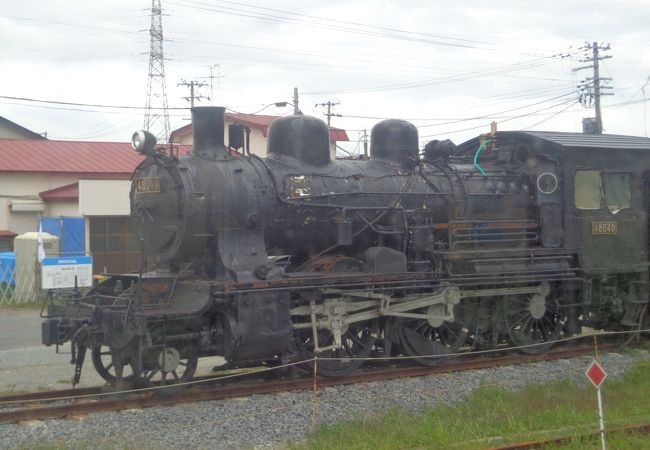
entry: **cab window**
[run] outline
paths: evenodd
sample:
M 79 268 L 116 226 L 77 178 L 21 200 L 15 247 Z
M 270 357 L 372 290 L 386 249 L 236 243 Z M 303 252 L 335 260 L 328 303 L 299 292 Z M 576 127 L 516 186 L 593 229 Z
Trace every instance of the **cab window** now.
M 630 181 L 630 175 L 625 173 L 603 173 L 597 170 L 579 170 L 575 172 L 574 185 L 574 201 L 576 208 L 581 209 L 590 210 L 599 209 L 605 207 L 610 211 L 614 213 L 631 206 Z
M 601 206 L 601 196 L 602 191 L 600 171 L 592 170 L 580 170 L 575 173 L 574 185 L 575 187 L 575 206 L 579 209 L 599 209 Z
M 622 173 L 608 173 L 604 175 L 604 186 L 606 205 L 609 210 L 613 212 L 630 207 L 631 206 L 630 193 L 630 175 Z

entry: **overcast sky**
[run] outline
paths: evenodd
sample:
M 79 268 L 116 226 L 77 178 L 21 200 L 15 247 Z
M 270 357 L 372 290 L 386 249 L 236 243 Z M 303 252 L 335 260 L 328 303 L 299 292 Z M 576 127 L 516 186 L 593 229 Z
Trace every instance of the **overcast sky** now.
M 326 109 L 315 104 L 336 100 L 332 125 L 347 129 L 351 142 L 344 147 L 357 152 L 360 134 L 383 118 L 409 119 L 418 127 L 421 141 L 449 138 L 458 143 L 488 131 L 491 120 L 497 121 L 499 130 L 524 130 L 581 131 L 581 119 L 595 114 L 579 103 L 575 85 L 592 74 L 591 69 L 572 70 L 586 65 L 582 48 L 587 40 L 611 45 L 611 50 L 601 53 L 612 58 L 601 61 L 601 76 L 612 78 L 613 96 L 603 97 L 603 118 L 605 133 L 647 135 L 646 97 L 650 97 L 650 1 L 502 0 L 488 1 L 374 0 L 317 1 L 269 0 L 264 2 L 207 0 L 162 0 L 166 87 L 172 130 L 188 123 L 188 88 L 178 85 L 183 80 L 207 83 L 197 93 L 207 97 L 196 105 L 221 105 L 245 114 L 258 111 L 271 103 L 291 100 L 294 86 L 299 88 L 301 111 L 324 118 Z M 79 1 L 23 0 L 0 3 L 0 115 L 55 140 L 128 141 L 132 133 L 143 126 L 149 63 L 150 0 Z M 98 105 L 90 107 L 20 100 L 15 98 Z M 292 109 L 270 107 L 263 113 L 285 115 Z

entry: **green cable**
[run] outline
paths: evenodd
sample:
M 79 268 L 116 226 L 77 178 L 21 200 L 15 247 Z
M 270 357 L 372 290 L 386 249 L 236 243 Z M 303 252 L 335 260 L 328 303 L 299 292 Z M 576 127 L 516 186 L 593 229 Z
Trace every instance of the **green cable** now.
M 487 139 L 480 144 L 476 152 L 473 160 L 473 164 L 484 177 L 486 173 L 483 169 L 478 163 L 478 159 L 481 151 L 484 147 L 486 145 L 492 142 L 491 139 Z

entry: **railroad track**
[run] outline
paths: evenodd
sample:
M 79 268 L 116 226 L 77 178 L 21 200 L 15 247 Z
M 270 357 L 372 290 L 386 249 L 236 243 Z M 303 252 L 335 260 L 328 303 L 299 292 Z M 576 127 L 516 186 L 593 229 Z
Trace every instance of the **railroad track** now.
M 566 444 L 578 439 L 593 437 L 598 437 L 601 431 L 597 430 L 596 431 L 570 436 L 564 436 L 544 439 L 524 442 L 514 443 L 497 447 L 491 447 L 485 450 L 533 450 L 542 449 L 551 446 Z M 639 425 L 630 425 L 623 427 L 618 427 L 606 429 L 606 434 L 615 433 L 635 433 L 650 434 L 650 424 L 643 424 Z
M 217 376 L 191 382 L 191 387 L 178 391 L 179 385 L 173 385 L 174 392 L 165 392 L 161 389 L 153 389 L 107 392 L 101 387 L 33 393 L 0 397 L 0 407 L 14 409 L 0 410 L 0 423 L 13 423 L 31 420 L 39 420 L 72 416 L 78 416 L 96 412 L 103 412 L 171 405 L 183 403 L 214 400 L 291 391 L 310 390 L 326 387 L 402 378 L 419 377 L 439 373 L 464 371 L 550 360 L 565 359 L 589 354 L 593 352 L 593 346 L 579 346 L 560 349 L 537 355 L 528 355 L 516 354 L 488 357 L 483 356 L 445 361 L 434 367 L 417 366 L 378 368 L 368 371 L 359 371 L 342 378 L 317 378 L 307 377 L 296 379 L 278 379 L 262 382 L 258 380 L 226 384 Z M 604 351 L 620 349 L 620 344 L 607 344 L 600 347 Z M 261 373 L 254 371 L 244 374 L 249 376 Z

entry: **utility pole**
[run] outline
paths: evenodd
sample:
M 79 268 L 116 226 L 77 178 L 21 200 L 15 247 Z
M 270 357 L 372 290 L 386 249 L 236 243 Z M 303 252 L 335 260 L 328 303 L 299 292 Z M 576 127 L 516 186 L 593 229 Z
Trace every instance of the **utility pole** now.
M 332 107 L 337 105 L 341 103 L 337 101 L 334 102 L 330 101 L 326 101 L 328 102 L 318 103 L 315 105 L 316 107 L 320 106 L 327 107 L 327 112 L 323 114 L 327 116 L 327 124 L 328 128 L 330 127 L 331 119 L 332 116 L 338 117 L 342 117 L 342 115 L 336 113 L 332 113 L 331 111 Z
M 363 137 L 364 159 L 368 159 L 368 138 L 366 129 L 364 129 L 363 132 Z
M 297 87 L 294 87 L 293 96 L 294 115 L 296 114 L 300 114 L 301 112 L 299 108 L 299 104 L 298 89 Z
M 216 77 L 217 83 L 219 83 L 219 79 L 223 76 L 220 73 L 220 65 L 218 64 L 214 64 L 210 66 L 209 65 L 210 75 L 210 94 L 211 106 L 214 98 L 213 89 L 213 81 Z M 216 67 L 216 76 L 213 76 L 213 69 L 215 69 Z
M 581 49 L 586 51 L 586 58 L 579 61 L 593 63 L 588 65 L 574 69 L 574 72 L 589 68 L 593 69 L 593 77 L 588 77 L 582 80 L 577 87 L 581 90 L 580 101 L 584 106 L 589 108 L 593 105 L 595 108 L 595 127 L 594 134 L 602 134 L 603 126 L 601 107 L 601 96 L 614 94 L 610 92 L 602 92 L 602 90 L 613 89 L 612 86 L 603 85 L 604 82 L 610 82 L 612 79 L 608 77 L 600 77 L 599 61 L 610 58 L 610 55 L 600 55 L 600 51 L 605 51 L 610 50 L 610 45 L 598 44 L 598 42 L 592 43 L 586 43 Z
M 645 137 L 648 137 L 647 126 L 647 113 L 646 102 L 647 104 L 646 97 L 646 88 L 650 82 L 650 74 L 642 87 L 641 88 L 643 98 L 644 122 L 644 129 Z
M 143 128 L 149 131 L 156 136 L 158 142 L 167 142 L 170 130 L 166 90 L 164 66 L 163 46 L 162 11 L 160 0 L 152 0 L 151 15 L 150 37 L 149 68 L 144 123 Z
M 202 99 L 209 99 L 211 98 L 200 95 L 195 95 L 195 88 L 198 88 L 206 86 L 206 84 L 202 82 L 198 82 L 193 80 L 188 82 L 182 79 L 178 86 L 185 86 L 190 88 L 190 97 L 184 97 L 184 99 L 190 101 L 191 106 L 193 109 L 195 99 L 199 101 Z
M 210 93 L 210 97 L 211 105 L 213 105 L 214 99 L 214 94 L 213 90 L 215 82 L 214 81 L 216 78 L 216 84 L 218 84 L 220 79 L 224 77 L 220 72 L 220 64 L 213 64 L 209 66 L 207 66 L 209 70 L 210 75 L 207 77 L 197 77 L 200 79 L 209 79 Z M 214 72 L 216 68 L 216 76 Z

